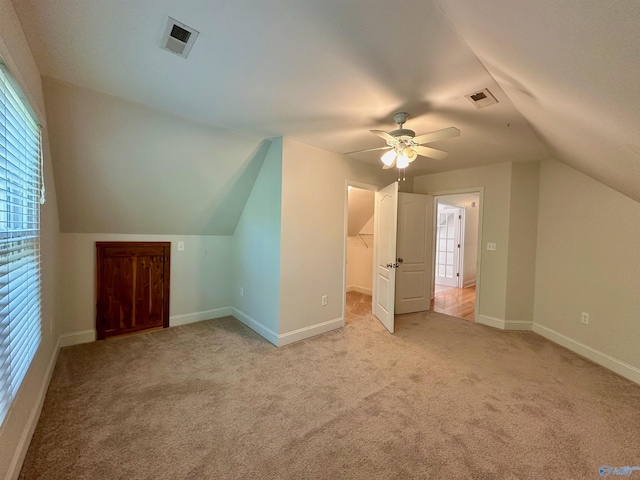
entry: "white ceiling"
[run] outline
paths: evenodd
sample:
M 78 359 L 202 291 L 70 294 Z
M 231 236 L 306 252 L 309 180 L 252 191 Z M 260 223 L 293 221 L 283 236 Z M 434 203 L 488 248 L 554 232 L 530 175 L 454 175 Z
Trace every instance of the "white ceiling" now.
M 413 173 L 436 172 L 509 161 L 541 160 L 552 155 L 640 201 L 639 83 L 640 3 L 636 0 L 532 0 L 408 0 L 393 2 L 386 0 L 249 0 L 230 2 L 206 0 L 21 0 L 14 3 L 42 74 L 200 121 L 264 137 L 285 136 L 338 153 L 385 145 L 368 131 L 372 128 L 393 129 L 392 114 L 404 110 L 413 116 L 406 125 L 419 134 L 454 125 L 462 131 L 461 137 L 432 144 L 451 153 L 445 161 L 420 158 L 410 166 Z M 158 46 L 168 15 L 201 32 L 188 59 L 177 57 Z M 464 96 L 488 86 L 500 103 L 478 111 Z M 379 152 L 351 156 L 374 163 L 379 162 Z

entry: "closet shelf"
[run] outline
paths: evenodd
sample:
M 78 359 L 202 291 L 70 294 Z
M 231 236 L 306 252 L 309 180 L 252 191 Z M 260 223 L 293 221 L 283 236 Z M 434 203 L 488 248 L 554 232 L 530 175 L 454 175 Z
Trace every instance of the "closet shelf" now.
M 373 239 L 374 234 L 360 234 L 359 232 L 358 236 L 364 244 L 366 248 L 369 248 L 369 246 L 366 241 L 365 238 L 366 237 L 370 239 Z

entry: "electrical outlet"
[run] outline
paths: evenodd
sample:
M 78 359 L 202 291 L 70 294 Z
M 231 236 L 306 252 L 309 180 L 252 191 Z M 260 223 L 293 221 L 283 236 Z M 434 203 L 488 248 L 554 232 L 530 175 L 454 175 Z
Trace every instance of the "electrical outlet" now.
M 582 312 L 581 315 L 581 323 L 587 325 L 589 324 L 589 314 L 585 312 Z
M 322 306 L 326 306 L 328 303 L 328 297 L 327 295 L 323 295 L 321 299 L 321 304 Z
M 240 287 L 240 296 L 243 297 L 243 293 L 244 291 L 243 287 Z
M 185 242 L 178 242 L 178 251 L 184 251 L 185 249 Z
M 487 243 L 487 250 L 491 251 L 495 251 L 496 249 L 496 243 Z

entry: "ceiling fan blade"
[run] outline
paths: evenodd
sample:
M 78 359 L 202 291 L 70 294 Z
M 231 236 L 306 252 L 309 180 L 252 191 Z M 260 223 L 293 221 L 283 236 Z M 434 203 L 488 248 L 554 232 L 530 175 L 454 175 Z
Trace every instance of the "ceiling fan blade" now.
M 432 142 L 448 138 L 458 137 L 460 134 L 460 130 L 454 127 L 451 127 L 421 135 L 414 137 L 413 141 L 418 144 L 423 144 Z
M 381 150 L 387 150 L 393 148 L 389 146 L 385 146 L 385 147 L 374 148 L 370 149 L 361 150 L 349 152 L 344 153 L 344 155 L 348 155 L 350 154 L 367 152 Z
M 392 165 L 386 166 L 388 165 L 383 165 L 383 167 L 381 168 L 386 169 L 390 169 L 394 167 L 395 165 L 395 160 L 394 163 Z
M 386 140 L 386 141 L 390 141 L 396 143 L 397 143 L 397 139 L 396 138 L 381 130 L 370 130 L 370 132 Z
M 420 155 L 435 159 L 440 160 L 444 159 L 448 154 L 447 152 L 429 147 L 423 146 L 414 146 L 415 151 Z

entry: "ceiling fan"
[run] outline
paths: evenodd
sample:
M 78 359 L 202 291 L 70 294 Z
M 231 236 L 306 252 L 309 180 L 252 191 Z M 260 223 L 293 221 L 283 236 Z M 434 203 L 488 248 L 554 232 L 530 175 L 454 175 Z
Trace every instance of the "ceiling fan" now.
M 403 127 L 410 115 L 405 112 L 399 112 L 394 115 L 394 121 L 398 124 L 399 128 L 388 133 L 381 130 L 369 130 L 374 134 L 382 138 L 387 142 L 387 146 L 383 147 L 348 152 L 347 154 L 358 153 L 380 150 L 390 150 L 381 157 L 384 169 L 389 169 L 396 166 L 400 169 L 405 168 L 416 159 L 419 155 L 428 157 L 439 160 L 444 159 L 448 154 L 448 152 L 425 146 L 425 144 L 448 138 L 456 137 L 460 135 L 460 130 L 454 127 L 451 127 L 417 136 L 413 130 L 403 128 Z

